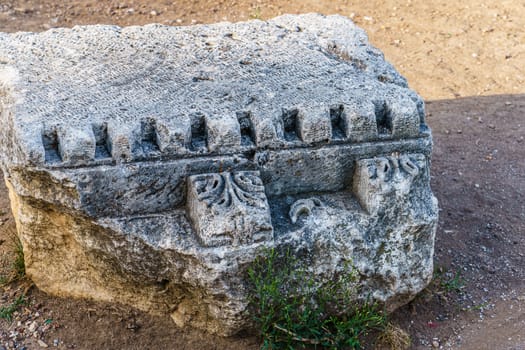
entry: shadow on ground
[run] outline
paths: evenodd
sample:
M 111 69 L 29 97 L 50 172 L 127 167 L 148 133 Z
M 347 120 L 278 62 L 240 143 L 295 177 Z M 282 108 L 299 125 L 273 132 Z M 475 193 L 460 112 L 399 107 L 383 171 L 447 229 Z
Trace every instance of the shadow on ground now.
M 428 293 L 424 293 L 413 302 L 395 313 L 394 318 L 411 333 L 415 348 L 425 348 L 436 340 L 446 348 L 479 349 L 525 349 L 525 235 L 525 94 L 462 98 L 426 102 L 427 120 L 433 131 L 434 145 L 431 173 L 431 184 L 440 206 L 440 217 L 436 241 L 435 266 L 451 276 L 459 275 L 463 284 L 460 293 L 448 293 L 437 286 Z

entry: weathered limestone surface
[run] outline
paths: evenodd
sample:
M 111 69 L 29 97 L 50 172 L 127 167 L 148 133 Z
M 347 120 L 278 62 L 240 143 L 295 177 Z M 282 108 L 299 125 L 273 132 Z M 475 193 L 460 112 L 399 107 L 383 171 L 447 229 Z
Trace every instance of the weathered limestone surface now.
M 290 247 L 305 256 L 319 281 L 328 280 L 351 260 L 361 276 L 359 297 L 379 300 L 392 310 L 413 298 L 430 281 L 438 205 L 428 185 L 432 137 L 425 123 L 423 103 L 377 49 L 370 46 L 365 33 L 345 17 L 311 14 L 298 16 L 282 16 L 272 20 L 183 27 L 152 25 L 140 27 L 89 26 L 35 33 L 0 34 L 0 158 L 26 257 L 27 273 L 41 289 L 54 294 L 124 302 L 152 312 L 171 314 L 177 325 L 190 325 L 223 335 L 233 334 L 247 325 L 245 269 L 266 247 Z

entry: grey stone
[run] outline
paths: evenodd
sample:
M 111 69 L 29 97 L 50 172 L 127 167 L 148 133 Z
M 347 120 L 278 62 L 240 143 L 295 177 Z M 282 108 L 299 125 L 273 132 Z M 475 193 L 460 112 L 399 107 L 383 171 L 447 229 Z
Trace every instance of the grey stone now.
M 331 121 L 329 112 L 325 107 L 321 106 L 322 107 L 303 109 L 298 110 L 297 119 L 297 133 L 302 141 L 309 144 L 320 142 L 328 142 L 331 138 L 332 134 Z
M 155 125 L 156 141 L 161 152 L 170 153 L 172 152 L 177 153 L 184 153 L 191 143 L 191 122 L 188 116 L 184 115 L 179 115 L 167 120 L 157 120 Z
M 271 223 L 270 210 L 265 193 L 264 186 L 257 171 L 243 171 L 234 173 L 229 172 L 195 175 L 188 177 L 188 214 L 195 226 L 195 230 L 202 244 L 206 246 L 213 246 L 225 244 L 236 246 L 240 244 L 249 244 L 254 242 L 269 241 L 273 239 L 273 227 Z
M 86 130 L 78 130 L 62 126 L 57 129 L 57 141 L 59 148 L 59 154 L 64 163 L 70 163 L 81 164 L 93 160 L 95 156 L 96 144 L 95 136 L 93 133 Z
M 375 47 L 370 46 L 364 32 L 343 16 L 299 15 L 286 15 L 271 20 L 182 27 L 152 25 L 121 28 L 113 26 L 84 26 L 38 33 L 0 34 L 0 162 L 9 191 L 18 231 L 24 247 L 27 273 L 41 289 L 53 294 L 127 303 L 153 313 L 170 314 L 177 325 L 198 327 L 222 335 L 231 335 L 250 325 L 245 270 L 267 247 L 288 248 L 307 259 L 310 270 L 321 281 L 329 280 L 351 261 L 361 276 L 358 298 L 378 300 L 391 310 L 409 301 L 430 282 L 438 209 L 429 185 L 432 136 L 425 122 L 424 103 Z
M 394 156 L 365 159 L 357 161 L 353 179 L 353 191 L 361 206 L 370 214 L 377 214 L 380 210 L 385 209 L 385 204 L 390 206 L 392 201 L 401 200 L 409 194 L 411 190 L 413 180 L 426 166 L 426 160 L 424 156 L 420 154 L 410 155 L 405 154 L 398 157 Z M 392 200 L 387 199 L 388 196 L 393 196 Z
M 298 218 L 303 214 L 306 215 L 310 215 L 314 214 L 314 209 L 322 207 L 322 202 L 317 198 L 309 198 L 307 199 L 302 199 L 298 200 L 291 205 L 289 213 L 290 219 L 293 224 L 297 223 Z
M 352 106 L 343 106 L 339 107 L 337 113 L 340 119 L 340 124 L 341 130 L 344 130 L 345 135 L 348 135 L 349 139 L 357 142 L 373 140 L 378 134 L 378 125 L 376 117 L 375 105 L 372 102 L 364 100 L 366 101 L 355 101 Z
M 228 152 L 237 151 L 241 144 L 241 133 L 239 121 L 237 119 L 236 115 L 232 114 L 224 114 L 219 118 L 215 118 L 207 116 L 205 120 L 206 124 L 206 138 L 208 150 L 211 152 L 219 151 Z

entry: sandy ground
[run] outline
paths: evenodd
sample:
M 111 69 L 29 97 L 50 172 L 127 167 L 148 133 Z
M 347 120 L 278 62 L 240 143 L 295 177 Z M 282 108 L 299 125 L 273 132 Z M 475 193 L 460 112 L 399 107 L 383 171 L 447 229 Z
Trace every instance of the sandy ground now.
M 408 79 L 410 86 L 421 94 L 427 102 L 427 119 L 434 132 L 435 145 L 432 168 L 432 187 L 440 202 L 440 221 L 437 234 L 435 263 L 440 272 L 435 282 L 411 303 L 392 314 L 392 321 L 410 333 L 413 349 L 525 349 L 525 21 L 525 1 L 378 1 L 311 0 L 293 1 L 189 1 L 112 1 L 2 0 L 0 4 L 0 31 L 42 31 L 53 27 L 100 23 L 123 25 L 144 24 L 153 22 L 174 25 L 269 18 L 284 13 L 320 12 L 327 14 L 337 13 L 350 17 L 368 32 L 371 42 L 385 53 L 386 58 Z M 197 331 L 176 329 L 170 319 L 150 316 L 128 307 L 51 297 L 32 287 L 28 292 L 29 303 L 16 314 L 13 322 L 0 321 L 0 347 L 36 349 L 57 344 L 57 348 L 104 349 L 257 349 L 259 344 L 256 338 L 246 336 L 229 339 L 216 338 Z M 5 188 L 0 187 L 0 251 L 6 268 L 10 248 L 9 233 L 13 228 Z M 22 292 L 26 285 L 13 284 L 4 288 L 0 304 L 4 305 Z M 365 348 L 374 348 L 372 340 Z

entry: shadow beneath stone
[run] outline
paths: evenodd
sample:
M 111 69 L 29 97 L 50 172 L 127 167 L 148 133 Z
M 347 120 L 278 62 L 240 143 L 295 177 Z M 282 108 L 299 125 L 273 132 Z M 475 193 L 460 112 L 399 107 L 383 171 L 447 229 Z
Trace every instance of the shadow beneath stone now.
M 452 346 L 458 345 L 452 330 L 458 330 L 462 325 L 480 317 L 480 305 L 485 305 L 485 312 L 489 313 L 491 302 L 521 297 L 525 292 L 525 257 L 523 253 L 525 247 L 525 94 L 515 95 L 500 95 L 431 101 L 426 103 L 427 122 L 432 129 L 434 144 L 431 171 L 431 187 L 439 201 L 440 215 L 435 248 L 435 267 L 441 277 L 411 303 L 395 312 L 393 318 L 411 332 L 416 349 L 435 338 L 449 339 Z M 501 331 L 499 335 L 491 338 L 494 346 L 486 344 L 486 348 L 507 348 L 502 344 L 514 344 L 507 338 L 522 324 L 516 323 Z M 457 275 L 461 277 L 455 281 L 463 281 L 464 286 L 457 291 L 450 287 Z M 474 312 L 459 312 L 462 308 Z

